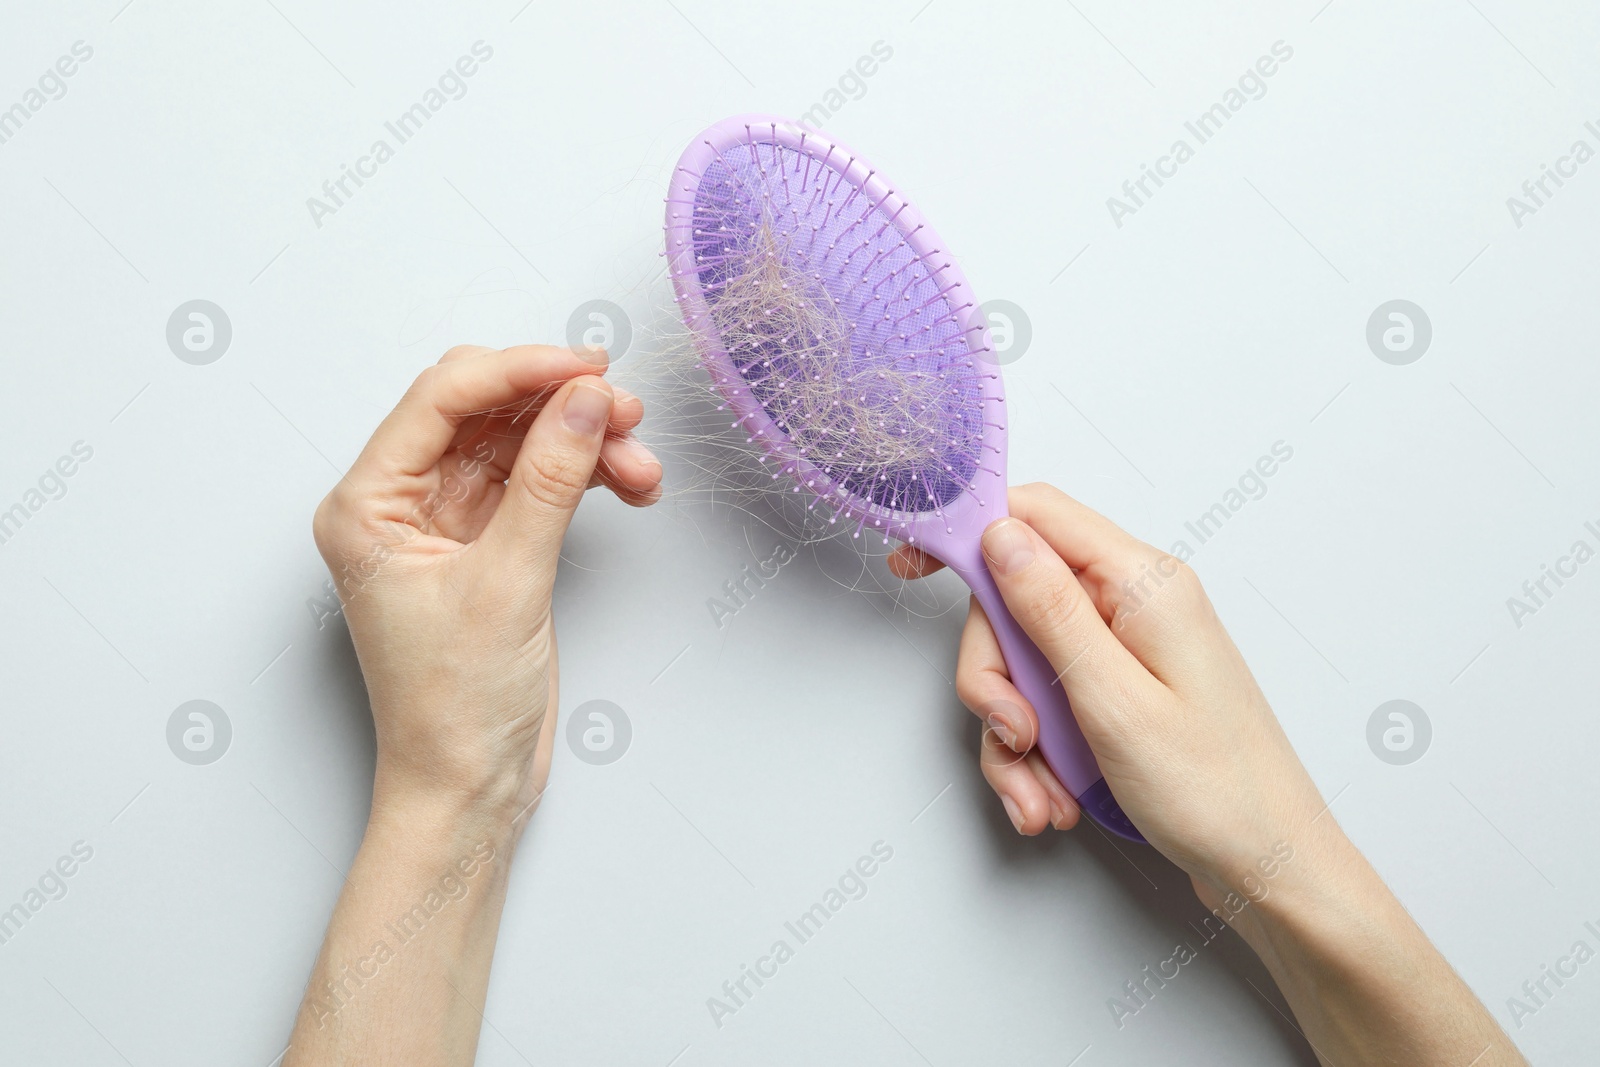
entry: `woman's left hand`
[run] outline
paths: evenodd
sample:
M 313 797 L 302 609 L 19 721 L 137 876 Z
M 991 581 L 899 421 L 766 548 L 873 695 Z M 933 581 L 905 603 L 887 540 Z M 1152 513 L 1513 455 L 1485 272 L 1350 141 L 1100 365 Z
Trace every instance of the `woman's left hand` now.
M 352 468 L 316 510 L 315 539 L 334 576 L 371 699 L 379 752 L 374 810 L 389 800 L 440 797 L 510 819 L 533 807 L 548 777 L 557 699 L 557 657 L 550 603 L 560 547 L 571 517 L 586 488 L 600 483 L 635 506 L 653 503 L 660 495 L 661 464 L 629 432 L 642 420 L 642 402 L 605 382 L 606 353 L 524 345 L 500 351 L 458 346 L 422 374 L 375 433 Z

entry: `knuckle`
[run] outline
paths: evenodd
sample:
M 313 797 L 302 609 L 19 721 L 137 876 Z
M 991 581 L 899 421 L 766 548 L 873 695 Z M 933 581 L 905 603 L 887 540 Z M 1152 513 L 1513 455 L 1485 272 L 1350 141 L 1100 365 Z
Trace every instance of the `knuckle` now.
M 1191 567 L 1169 554 L 1158 552 L 1137 569 L 1138 574 L 1130 574 L 1116 583 L 1120 593 L 1115 613 L 1120 627 L 1128 624 L 1149 607 L 1158 618 L 1187 618 L 1203 610 L 1208 601 L 1199 577 Z
M 419 372 L 406 392 L 406 398 L 419 398 L 426 399 L 433 395 L 440 377 L 443 372 L 443 364 L 436 364 L 425 368 Z
M 1101 566 L 1105 582 L 1111 589 L 1121 591 L 1126 594 L 1128 590 L 1136 590 L 1142 573 L 1147 582 L 1152 568 L 1147 562 L 1142 565 L 1140 560 L 1123 558 L 1104 562 Z
M 954 686 L 957 697 L 965 707 L 977 713 L 984 700 L 981 685 L 977 676 L 978 671 L 958 663 Z
M 1041 481 L 1035 481 L 1016 487 L 1015 491 L 1039 505 L 1046 506 L 1058 505 L 1070 499 L 1061 489 L 1049 483 Z
M 1170 556 L 1165 556 L 1158 562 L 1158 566 L 1172 575 L 1170 580 L 1175 592 L 1182 602 L 1188 605 L 1198 604 L 1206 598 L 1204 587 L 1197 573 L 1189 565 Z
M 1032 605 L 1035 618 L 1044 629 L 1054 632 L 1071 631 L 1077 627 L 1085 601 L 1083 592 L 1070 589 L 1064 582 L 1052 580 L 1046 583 L 1037 591 Z
M 586 488 L 592 471 L 592 464 L 570 449 L 543 449 L 532 461 L 520 467 L 522 488 L 536 501 L 554 508 L 569 508 Z
M 343 524 L 343 508 L 338 499 L 338 490 L 335 489 L 325 496 L 315 509 L 312 520 L 313 539 L 319 550 L 326 557 L 332 553 L 338 538 L 338 533 Z
M 534 343 L 512 345 L 500 351 L 507 355 L 526 358 L 531 357 L 543 361 L 547 361 L 559 359 L 569 354 L 571 350 L 565 347 Z

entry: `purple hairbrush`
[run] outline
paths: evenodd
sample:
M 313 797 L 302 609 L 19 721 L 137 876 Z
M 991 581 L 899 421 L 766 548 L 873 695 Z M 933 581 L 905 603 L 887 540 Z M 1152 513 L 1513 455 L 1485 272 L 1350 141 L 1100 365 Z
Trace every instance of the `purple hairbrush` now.
M 987 340 L 987 323 L 964 276 L 920 214 L 855 153 L 813 131 L 769 116 L 740 116 L 715 124 L 689 145 L 673 177 L 666 210 L 666 252 L 679 303 L 717 391 L 776 467 L 831 517 L 914 545 L 942 561 L 970 586 L 992 624 L 1013 682 L 1038 712 L 1040 750 L 1051 769 L 1097 823 L 1128 839 L 1143 840 L 1112 796 L 1048 661 L 1009 614 L 983 560 L 979 537 L 990 522 L 1006 516 L 1004 385 Z

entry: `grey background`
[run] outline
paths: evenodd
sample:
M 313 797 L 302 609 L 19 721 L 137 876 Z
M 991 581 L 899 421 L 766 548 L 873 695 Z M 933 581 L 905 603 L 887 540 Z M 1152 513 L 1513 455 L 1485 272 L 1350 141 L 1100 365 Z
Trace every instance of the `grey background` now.
M 344 624 L 314 616 L 325 573 L 308 535 L 311 510 L 416 372 L 454 343 L 561 342 L 571 310 L 600 297 L 623 305 L 637 333 L 619 374 L 649 392 L 652 330 L 668 300 L 656 252 L 665 179 L 688 137 L 726 113 L 807 111 L 879 40 L 894 54 L 826 124 L 898 180 L 955 248 L 980 295 L 1026 309 L 1033 345 L 1009 365 L 1014 481 L 1049 479 L 1164 548 L 1280 439 L 1295 454 L 1195 557 L 1194 563 L 1338 817 L 1470 984 L 1509 1027 L 1507 1000 L 1600 922 L 1596 696 L 1600 563 L 1590 563 L 1519 628 L 1505 603 L 1600 518 L 1594 420 L 1600 162 L 1591 162 L 1519 229 L 1505 201 L 1600 119 L 1600 9 L 1572 2 L 1078 4 L 648 2 L 412 5 L 117 0 L 87 5 L 7 5 L 0 37 L 0 107 L 10 106 L 79 39 L 95 54 L 0 150 L 0 277 L 6 369 L 0 507 L 13 505 L 79 440 L 94 454 L 0 551 L 2 908 L 81 840 L 94 855 L 0 952 L 0 1025 L 7 1063 L 274 1064 L 370 797 L 371 726 Z M 963 597 L 957 586 L 902 591 L 837 544 L 806 552 L 720 630 L 705 601 L 780 538 L 747 514 L 688 489 L 643 514 L 592 493 L 576 520 L 558 590 L 564 710 L 606 699 L 626 710 L 634 735 L 623 759 L 591 766 L 559 743 L 551 793 L 524 841 L 505 913 L 480 1063 L 1311 1064 L 1261 969 L 1229 934 L 1118 1030 L 1105 1003 L 1143 966 L 1166 958 L 1202 913 L 1183 877 L 1148 849 L 1114 848 L 1091 831 L 1019 841 L 975 771 L 976 726 L 949 686 Z M 879 839 L 895 854 L 854 901 L 719 1030 L 704 1004 Z M 315 226 L 305 203 L 480 38 L 494 58 L 338 212 Z M 1280 39 L 1294 57 L 1120 229 L 1105 204 Z M 1600 962 L 1590 962 L 1512 1035 L 1542 1065 L 1592 1062 Z M 1420 361 L 1390 366 L 1366 347 L 1368 315 L 1395 298 L 1426 309 L 1434 340 Z M 209 366 L 180 362 L 165 343 L 168 315 L 196 298 L 226 309 L 232 347 Z M 223 759 L 194 767 L 167 749 L 168 716 L 196 698 L 224 708 L 233 736 Z M 1415 701 L 1433 724 L 1425 758 L 1392 766 L 1367 747 L 1368 717 L 1391 699 Z M 695 479 L 669 454 L 674 490 Z

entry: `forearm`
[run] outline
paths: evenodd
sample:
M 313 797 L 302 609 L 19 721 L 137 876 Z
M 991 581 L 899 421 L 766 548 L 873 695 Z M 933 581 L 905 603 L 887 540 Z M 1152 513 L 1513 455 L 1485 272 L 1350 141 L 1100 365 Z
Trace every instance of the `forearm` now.
M 1331 821 L 1313 831 L 1261 900 L 1244 908 L 1233 925 L 1264 961 L 1321 1062 L 1332 1067 L 1373 1064 L 1404 1064 L 1410 1067 L 1526 1067 L 1526 1060 L 1360 854 Z
M 457 798 L 391 798 L 379 791 L 362 845 L 336 907 L 298 1016 L 284 1067 L 365 1064 L 467 1065 L 473 1062 L 515 837 L 501 806 Z

